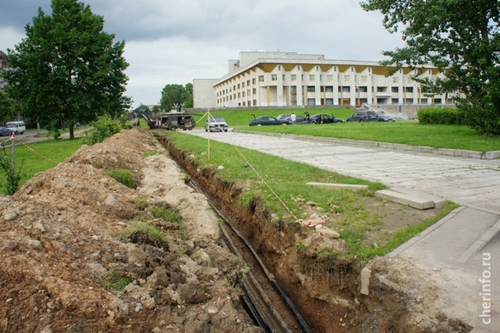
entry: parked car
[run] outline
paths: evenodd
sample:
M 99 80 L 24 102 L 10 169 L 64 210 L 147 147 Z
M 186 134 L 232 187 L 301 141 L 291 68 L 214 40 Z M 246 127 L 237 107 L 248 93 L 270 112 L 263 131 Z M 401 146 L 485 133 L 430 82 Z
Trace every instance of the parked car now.
M 209 129 L 210 131 L 211 132 L 223 132 L 221 131 L 227 132 L 228 130 L 228 125 L 224 118 L 219 116 L 210 116 L 210 118 L 206 120 L 205 125 L 205 130 L 207 133 Z
M 378 121 L 378 116 L 376 112 L 372 111 L 357 111 L 349 117 L 348 117 L 346 121 L 349 122 L 361 122 Z
M 255 126 L 274 125 L 282 125 L 283 123 L 275 117 L 271 116 L 262 116 L 252 120 L 249 122 L 249 126 Z
M 9 129 L 17 135 L 18 134 L 24 134 L 26 130 L 26 127 L 24 122 L 22 121 L 13 121 L 11 122 L 7 122 L 6 124 Z
M 12 135 L 12 131 L 8 127 L 2 126 L 0 128 L 0 136 L 8 136 Z
M 310 116 L 310 123 L 318 124 L 333 123 L 343 123 L 344 121 L 344 119 L 340 118 L 336 118 L 335 116 L 326 114 L 317 114 Z
M 381 122 L 395 122 L 395 119 L 387 114 L 379 114 L 378 117 L 378 121 Z
M 291 114 L 282 114 L 277 117 L 276 118 L 284 124 L 292 124 L 291 119 Z M 305 117 L 303 116 L 296 116 L 296 124 L 303 124 L 305 121 Z

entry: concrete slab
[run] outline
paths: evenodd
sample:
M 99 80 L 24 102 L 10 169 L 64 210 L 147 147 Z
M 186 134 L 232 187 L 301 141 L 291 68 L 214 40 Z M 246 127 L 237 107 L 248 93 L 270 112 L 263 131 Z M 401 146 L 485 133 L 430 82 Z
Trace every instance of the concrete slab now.
M 392 187 L 391 190 L 394 191 L 409 195 L 413 195 L 413 196 L 422 198 L 422 200 L 432 200 L 434 203 L 434 208 L 439 209 L 445 206 L 449 201 L 447 199 L 426 193 L 414 189 L 410 189 L 401 187 Z
M 434 208 L 434 201 L 420 197 L 402 193 L 396 191 L 388 190 L 380 190 L 376 192 L 375 191 L 375 195 L 400 204 L 407 205 L 422 210 Z

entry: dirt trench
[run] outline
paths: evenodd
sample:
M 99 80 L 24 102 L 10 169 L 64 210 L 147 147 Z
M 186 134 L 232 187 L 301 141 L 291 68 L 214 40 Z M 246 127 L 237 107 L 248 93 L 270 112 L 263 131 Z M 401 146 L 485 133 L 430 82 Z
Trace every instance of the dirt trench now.
M 459 318 L 453 318 L 441 311 L 440 307 L 447 304 L 439 300 L 446 297 L 445 292 L 439 290 L 437 278 L 431 270 L 423 270 L 414 266 L 411 261 L 400 258 L 376 258 L 367 263 L 371 272 L 369 283 L 369 295 L 361 294 L 361 265 L 358 259 L 347 260 L 341 257 L 318 257 L 316 250 L 327 245 L 339 251 L 345 251 L 345 243 L 338 239 L 329 239 L 297 224 L 280 221 L 276 223 L 271 222 L 271 213 L 264 208 L 262 199 L 252 201 L 247 210 L 238 205 L 238 199 L 243 187 L 222 181 L 214 169 L 200 169 L 190 154 L 180 152 L 174 145 L 169 143 L 168 136 L 159 135 L 158 139 L 168 150 L 172 158 L 185 170 L 223 214 L 231 220 L 260 253 L 280 284 L 287 293 L 313 332 L 468 332 L 472 328 Z M 308 251 L 298 251 L 295 247 L 296 239 L 308 245 Z

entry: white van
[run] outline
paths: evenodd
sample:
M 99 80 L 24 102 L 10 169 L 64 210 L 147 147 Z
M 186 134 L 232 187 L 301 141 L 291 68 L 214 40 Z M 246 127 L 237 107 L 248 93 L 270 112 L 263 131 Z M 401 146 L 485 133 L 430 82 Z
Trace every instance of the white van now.
M 24 134 L 26 130 L 25 123 L 22 121 L 13 121 L 11 122 L 7 122 L 6 124 L 9 129 L 17 135 L 20 134 Z

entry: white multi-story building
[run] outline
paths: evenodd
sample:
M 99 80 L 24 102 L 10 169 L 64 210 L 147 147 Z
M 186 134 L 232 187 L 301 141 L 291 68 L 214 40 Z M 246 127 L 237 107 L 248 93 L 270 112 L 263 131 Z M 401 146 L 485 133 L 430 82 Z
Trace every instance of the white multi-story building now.
M 376 105 L 451 104 L 451 96 L 445 95 L 428 96 L 421 91 L 420 84 L 410 78 L 417 73 L 409 68 L 404 68 L 387 77 L 388 69 L 377 62 L 363 61 L 329 60 L 322 55 L 314 55 L 285 52 L 240 52 L 240 60 L 228 60 L 228 74 L 218 79 L 195 79 L 193 82 L 194 108 L 255 107 L 315 106 L 330 105 L 343 105 L 360 106 L 364 104 Z M 440 74 L 436 68 L 428 66 L 418 72 L 421 77 L 434 77 Z

